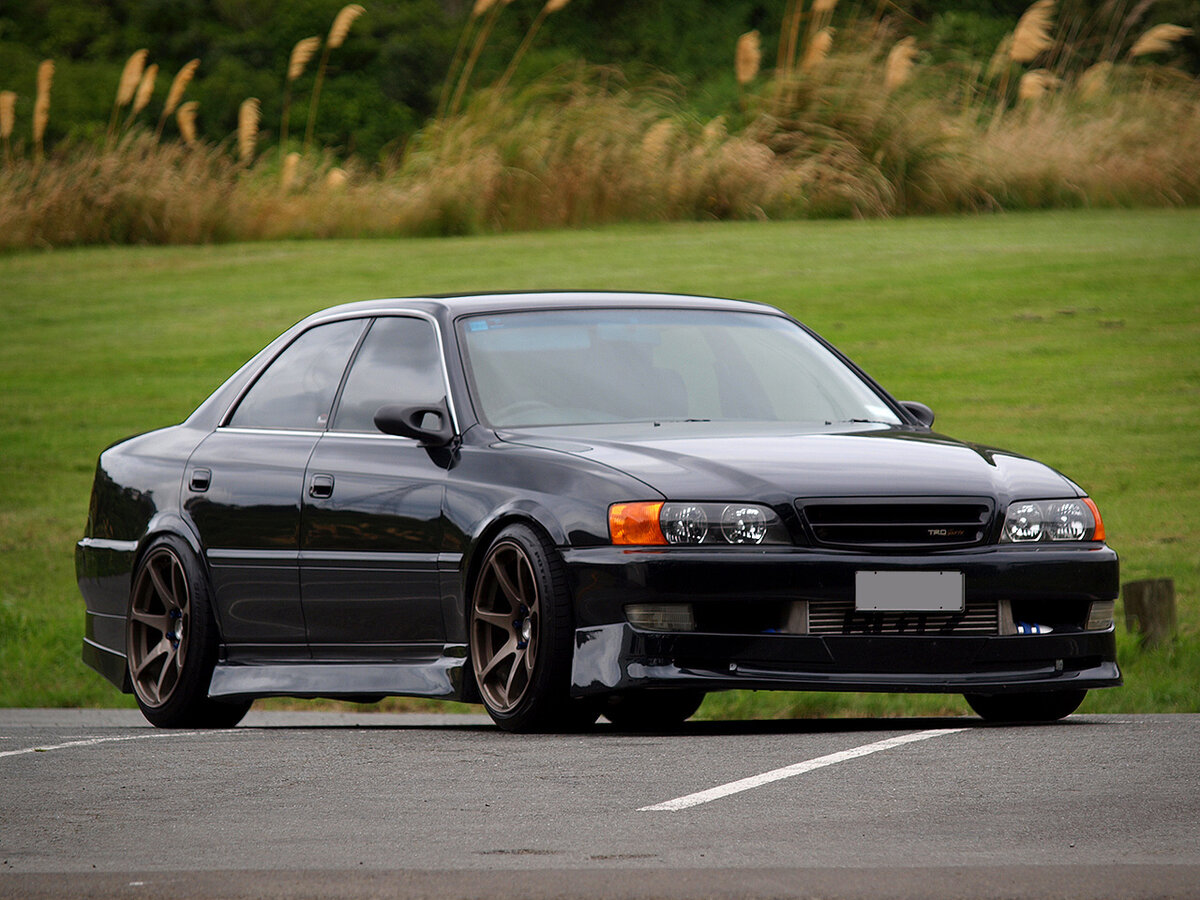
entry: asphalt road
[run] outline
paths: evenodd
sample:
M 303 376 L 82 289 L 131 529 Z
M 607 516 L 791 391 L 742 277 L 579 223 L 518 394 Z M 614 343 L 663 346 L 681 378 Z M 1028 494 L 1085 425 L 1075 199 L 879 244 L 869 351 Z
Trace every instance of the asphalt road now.
M 233 731 L 159 732 L 132 712 L 0 710 L 0 897 L 697 897 L 1200 897 L 1200 716 L 1075 716 L 1055 726 L 993 727 L 971 719 L 691 723 L 672 734 L 630 735 L 602 727 L 585 736 L 513 736 L 498 731 L 482 717 L 258 713 Z

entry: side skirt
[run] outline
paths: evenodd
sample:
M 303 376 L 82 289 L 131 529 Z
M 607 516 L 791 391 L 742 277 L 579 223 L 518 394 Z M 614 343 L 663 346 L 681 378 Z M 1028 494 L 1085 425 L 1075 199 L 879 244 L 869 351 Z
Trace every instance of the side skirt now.
M 457 647 L 446 647 L 443 655 L 430 662 L 302 662 L 220 663 L 215 667 L 209 690 L 209 697 L 227 699 L 248 699 L 271 696 L 316 697 L 411 696 L 450 699 L 460 698 L 466 657 Z

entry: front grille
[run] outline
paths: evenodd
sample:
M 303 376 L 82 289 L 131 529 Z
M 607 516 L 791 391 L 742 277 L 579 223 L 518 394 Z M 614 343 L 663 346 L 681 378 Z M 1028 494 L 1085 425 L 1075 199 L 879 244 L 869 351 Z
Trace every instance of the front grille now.
M 928 635 L 999 634 L 999 610 L 996 601 L 967 601 L 963 613 L 944 613 L 856 612 L 853 599 L 840 600 L 808 600 L 808 633 L 814 635 L 924 634 Z
M 951 501 L 899 498 L 893 499 L 797 501 L 797 506 L 814 544 L 833 548 L 890 551 L 908 551 L 968 547 L 980 544 L 985 540 L 993 509 L 991 501 L 984 499 L 956 499 Z

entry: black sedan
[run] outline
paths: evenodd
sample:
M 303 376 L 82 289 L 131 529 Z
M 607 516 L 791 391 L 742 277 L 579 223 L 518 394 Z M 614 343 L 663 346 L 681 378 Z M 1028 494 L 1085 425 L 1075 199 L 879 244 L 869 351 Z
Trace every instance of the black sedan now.
M 151 723 L 171 728 L 236 724 L 255 697 L 284 696 L 368 700 L 401 694 L 481 702 L 500 727 L 515 731 L 578 728 L 604 715 L 622 727 L 661 727 L 690 717 L 708 690 L 745 689 L 958 692 L 988 720 L 1054 720 L 1075 711 L 1088 689 L 1120 685 L 1112 623 L 1119 568 L 1094 502 L 1067 477 L 1029 458 L 935 434 L 928 406 L 896 400 L 823 339 L 775 308 L 743 301 L 655 294 L 541 293 L 382 300 L 334 307 L 304 319 L 257 354 L 181 424 L 121 441 L 101 454 L 76 565 L 87 610 L 83 659 L 136 700 Z

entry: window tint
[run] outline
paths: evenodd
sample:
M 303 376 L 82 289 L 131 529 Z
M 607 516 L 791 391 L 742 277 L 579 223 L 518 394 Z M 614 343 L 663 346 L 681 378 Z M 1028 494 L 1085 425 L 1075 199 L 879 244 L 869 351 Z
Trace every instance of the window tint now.
M 386 317 L 377 319 L 364 341 L 347 378 L 332 427 L 339 431 L 375 432 L 374 415 L 380 407 L 389 404 L 415 405 L 441 401 L 446 392 L 435 332 L 431 323 L 422 319 L 402 317 Z
M 342 321 L 316 327 L 304 333 L 289 345 L 270 365 L 254 384 L 238 406 L 229 424 L 238 427 L 320 430 L 326 427 L 331 406 L 348 359 L 364 327 L 364 320 L 358 319 Z
M 759 421 L 820 424 L 858 419 L 897 424 L 900 420 L 866 382 L 801 327 L 776 315 L 705 310 L 596 309 L 525 312 L 467 318 L 460 326 L 476 409 L 494 427 L 608 423 L 659 420 Z

